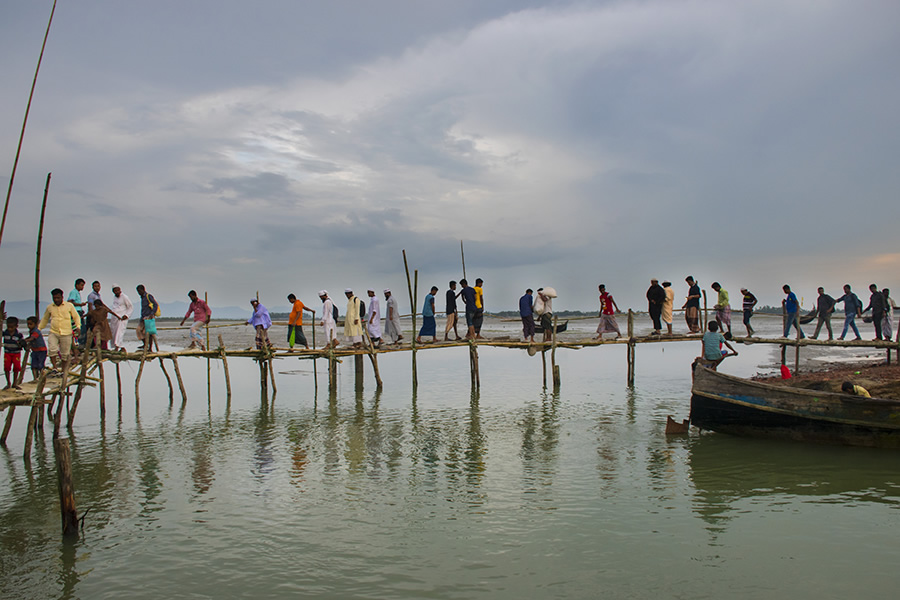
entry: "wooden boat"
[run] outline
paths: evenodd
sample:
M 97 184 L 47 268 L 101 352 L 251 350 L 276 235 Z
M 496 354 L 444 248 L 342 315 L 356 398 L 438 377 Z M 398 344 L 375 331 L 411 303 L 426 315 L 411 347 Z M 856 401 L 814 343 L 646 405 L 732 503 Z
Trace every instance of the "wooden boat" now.
M 692 424 L 702 429 L 742 436 L 778 438 L 812 442 L 862 446 L 900 448 L 900 401 L 876 398 L 866 398 L 839 393 L 803 389 L 752 381 L 717 372 L 698 364 L 695 369 L 692 390 L 690 419 Z
M 561 322 L 556 325 L 556 333 L 561 333 L 567 331 L 568 320 Z M 543 333 L 544 329 L 539 322 L 535 322 L 535 333 Z
M 817 308 L 813 308 L 812 310 L 799 318 L 799 323 L 802 325 L 808 324 L 815 320 L 817 316 Z

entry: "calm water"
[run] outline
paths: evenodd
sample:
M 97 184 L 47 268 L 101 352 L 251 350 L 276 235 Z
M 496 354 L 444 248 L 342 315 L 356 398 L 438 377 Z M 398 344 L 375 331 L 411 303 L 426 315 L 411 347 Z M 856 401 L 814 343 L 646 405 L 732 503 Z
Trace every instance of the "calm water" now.
M 700 343 L 638 346 L 636 387 L 625 387 L 625 346 L 558 352 L 564 382 L 558 394 L 541 389 L 541 359 L 517 350 L 481 348 L 482 389 L 471 393 L 465 348 L 420 352 L 418 394 L 412 394 L 408 353 L 380 357 L 385 388 L 379 395 L 367 369 L 364 390 L 355 390 L 351 360 L 342 365 L 338 394 L 329 399 L 323 362 L 316 394 L 310 361 L 279 361 L 275 400 L 260 398 L 257 367 L 248 360 L 230 360 L 234 397 L 226 404 L 222 369 L 214 363 L 208 399 L 205 361 L 181 361 L 190 399 L 170 406 L 165 381 L 155 364 L 144 376 L 139 410 L 133 401 L 133 366 L 121 367 L 126 390 L 121 412 L 116 406 L 113 382 L 105 421 L 99 421 L 95 390 L 81 404 L 72 439 L 79 514 L 87 513 L 83 535 L 75 544 L 61 541 L 55 476 L 49 435 L 39 440 L 30 466 L 21 460 L 25 413 L 20 408 L 8 448 L 0 453 L 0 598 L 597 598 L 840 598 L 896 594 L 900 556 L 900 453 L 738 439 L 712 434 L 665 437 L 665 417 L 686 418 L 689 410 L 689 365 Z M 744 376 L 771 367 L 772 348 L 747 345 L 723 370 Z

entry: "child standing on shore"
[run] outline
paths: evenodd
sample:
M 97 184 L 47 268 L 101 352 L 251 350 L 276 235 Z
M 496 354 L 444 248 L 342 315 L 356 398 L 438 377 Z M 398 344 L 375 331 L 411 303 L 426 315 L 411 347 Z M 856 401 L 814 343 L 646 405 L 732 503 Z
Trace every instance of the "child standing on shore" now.
M 21 363 L 21 353 L 24 343 L 22 334 L 17 330 L 18 322 L 18 318 L 12 316 L 7 318 L 6 323 L 6 328 L 3 333 L 2 338 L 4 353 L 4 370 L 6 381 L 6 385 L 4 389 L 15 387 L 15 383 L 22 368 Z M 11 379 L 10 374 L 13 374 Z

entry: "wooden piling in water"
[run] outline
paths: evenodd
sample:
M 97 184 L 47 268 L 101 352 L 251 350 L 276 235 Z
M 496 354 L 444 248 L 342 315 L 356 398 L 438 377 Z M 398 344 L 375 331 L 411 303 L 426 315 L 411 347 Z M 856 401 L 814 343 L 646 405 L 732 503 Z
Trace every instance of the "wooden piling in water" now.
M 170 355 L 172 360 L 176 377 L 183 403 L 184 405 L 187 401 L 187 397 L 179 366 L 177 359 L 177 355 L 174 353 Z M 163 359 L 160 359 L 161 364 Z
M 71 428 L 73 423 L 79 402 L 82 395 L 84 385 L 86 381 L 87 369 L 90 356 L 90 352 L 89 347 L 90 339 L 85 337 L 85 347 L 82 352 L 81 371 L 71 409 L 68 414 L 67 419 L 67 427 Z M 94 340 L 98 341 L 99 336 L 94 335 Z
M 363 331 L 368 343 L 368 353 L 375 377 L 377 390 L 383 387 L 376 355 L 377 351 L 367 330 L 367 326 L 364 326 Z
M 626 377 L 628 386 L 633 386 L 635 379 L 635 356 L 636 344 L 634 336 L 634 313 L 632 309 L 628 309 L 627 331 L 628 335 L 627 346 L 627 352 L 626 356 L 627 362 L 627 372 Z
M 475 340 L 469 340 L 470 370 L 472 389 L 480 389 L 480 376 L 479 359 L 477 347 Z
M 221 333 L 218 337 L 219 347 L 221 358 L 223 362 L 223 366 L 225 377 L 227 399 L 230 400 L 232 394 L 231 391 L 230 375 L 227 360 L 227 356 L 223 339 Z
M 364 371 L 364 366 L 363 355 L 357 353 L 354 357 L 355 385 L 357 389 L 363 389 Z
M 16 406 L 12 405 L 13 406 L 9 406 L 2 434 L 0 434 L 0 446 L 5 446 L 11 426 Z
M 55 438 L 54 443 L 54 450 L 56 461 L 62 530 L 64 536 L 78 535 L 78 522 L 75 502 L 70 449 L 68 438 Z
M 139 390 L 139 386 L 143 370 L 149 350 L 149 335 L 145 331 L 144 340 L 144 347 L 138 372 L 135 381 L 135 402 L 138 406 L 140 401 Z
M 122 386 L 119 361 L 117 361 L 115 365 L 116 369 L 117 395 L 118 408 L 121 413 L 122 397 Z
M 411 311 L 412 321 L 411 344 L 412 366 L 412 380 L 413 390 L 417 387 L 417 371 L 416 352 L 417 354 L 416 341 L 417 334 L 416 325 L 417 287 L 418 270 L 415 270 L 415 293 L 409 271 L 407 258 L 405 248 L 402 252 L 407 280 Z
M 557 333 L 556 329 L 558 320 L 557 314 L 553 315 L 552 329 L 551 354 L 552 376 L 555 389 L 559 388 L 561 382 L 559 369 L 559 365 L 557 365 L 555 359 L 557 343 Z
M 102 361 L 102 348 L 99 342 L 99 333 L 95 335 L 96 345 L 96 356 L 95 360 L 98 368 L 99 383 L 98 381 L 99 391 L 99 402 L 100 416 L 104 417 L 106 412 L 105 401 L 105 384 L 104 371 Z
M 277 392 L 277 388 L 275 378 L 274 359 L 269 352 L 268 365 L 268 369 L 272 387 L 273 399 Z

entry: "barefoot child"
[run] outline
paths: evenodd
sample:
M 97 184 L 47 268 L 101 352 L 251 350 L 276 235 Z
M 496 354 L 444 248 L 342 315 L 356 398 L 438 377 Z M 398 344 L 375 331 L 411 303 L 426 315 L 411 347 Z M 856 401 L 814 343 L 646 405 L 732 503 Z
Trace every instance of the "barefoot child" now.
M 17 330 L 18 322 L 18 318 L 12 316 L 7 318 L 6 323 L 6 328 L 3 333 L 2 338 L 4 353 L 4 370 L 6 381 L 6 385 L 4 389 L 15 387 L 15 383 L 22 368 L 21 363 L 21 353 L 24 343 L 24 339 L 21 333 Z M 12 380 L 10 376 L 13 372 Z
M 27 318 L 27 325 L 29 330 L 29 334 L 25 342 L 31 353 L 31 366 L 34 380 L 37 380 L 45 366 L 47 355 L 47 347 L 40 329 L 38 329 L 38 319 L 35 315 Z

